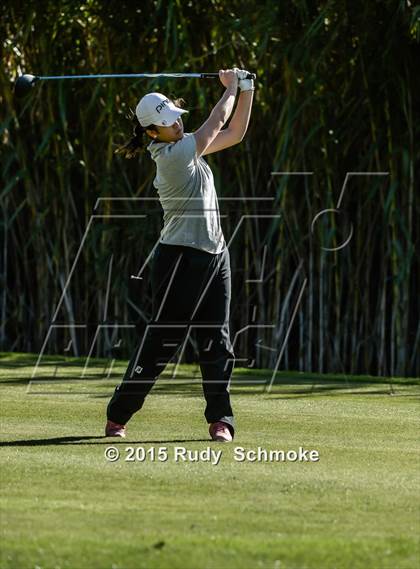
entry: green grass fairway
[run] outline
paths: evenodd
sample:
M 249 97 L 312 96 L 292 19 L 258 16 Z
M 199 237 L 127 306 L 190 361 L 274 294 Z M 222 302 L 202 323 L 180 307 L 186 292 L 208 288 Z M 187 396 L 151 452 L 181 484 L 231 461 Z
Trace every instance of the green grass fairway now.
M 199 382 L 187 386 L 182 374 L 198 375 L 195 367 L 182 367 L 178 380 L 161 377 L 142 409 L 129 423 L 127 440 L 103 439 L 105 406 L 127 363 L 117 361 L 108 379 L 101 379 L 105 363 L 95 359 L 84 380 L 80 380 L 82 360 L 44 357 L 35 382 L 29 383 L 36 359 L 34 355 L 0 354 L 1 384 L 1 567 L 11 569 L 259 569 L 402 569 L 419 567 L 420 512 L 419 507 L 419 380 L 280 373 L 270 394 L 258 384 L 244 386 L 242 382 L 256 375 L 237 369 L 232 387 L 232 400 L 236 416 L 237 435 L 233 444 L 210 443 L 203 415 L 204 405 Z M 234 447 L 250 449 L 317 449 L 320 462 L 235 462 Z M 174 462 L 173 451 L 181 446 L 194 451 L 209 447 L 223 452 L 218 466 L 203 462 Z M 167 462 L 126 462 L 126 446 L 153 448 L 166 447 L 169 455 Z M 118 448 L 122 457 L 116 462 L 107 462 L 103 451 L 111 445 Z M 257 379 L 269 378 L 269 372 L 258 371 Z

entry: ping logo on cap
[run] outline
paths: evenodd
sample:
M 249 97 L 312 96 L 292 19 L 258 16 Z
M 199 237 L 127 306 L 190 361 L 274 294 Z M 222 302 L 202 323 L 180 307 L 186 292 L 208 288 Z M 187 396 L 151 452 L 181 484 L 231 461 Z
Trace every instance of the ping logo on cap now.
M 156 106 L 156 112 L 159 113 L 160 113 L 163 108 L 169 103 L 169 101 L 168 99 L 164 99 L 160 104 Z

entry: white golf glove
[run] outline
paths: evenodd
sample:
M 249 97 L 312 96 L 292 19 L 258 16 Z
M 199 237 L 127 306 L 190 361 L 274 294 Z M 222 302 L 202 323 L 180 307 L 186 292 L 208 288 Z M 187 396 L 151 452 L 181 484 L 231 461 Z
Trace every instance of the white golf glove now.
M 246 75 L 247 76 L 249 72 L 247 70 L 237 69 L 239 68 L 234 68 L 238 78 L 238 84 L 241 92 L 242 91 L 255 90 L 254 84 L 254 80 L 252 79 L 246 79 Z

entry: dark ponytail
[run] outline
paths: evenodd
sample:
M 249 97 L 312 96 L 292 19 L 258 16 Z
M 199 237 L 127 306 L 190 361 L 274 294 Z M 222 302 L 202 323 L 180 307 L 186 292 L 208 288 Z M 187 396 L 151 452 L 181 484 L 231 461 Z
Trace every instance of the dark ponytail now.
M 146 127 L 142 127 L 138 121 L 136 114 L 130 109 L 130 114 L 126 117 L 131 120 L 133 125 L 133 134 L 130 140 L 129 140 L 124 144 L 118 147 L 114 152 L 115 154 L 119 154 L 128 159 L 133 158 L 142 152 L 150 141 L 147 138 L 146 129 L 151 130 L 155 130 L 157 133 L 157 129 L 155 125 L 150 125 Z

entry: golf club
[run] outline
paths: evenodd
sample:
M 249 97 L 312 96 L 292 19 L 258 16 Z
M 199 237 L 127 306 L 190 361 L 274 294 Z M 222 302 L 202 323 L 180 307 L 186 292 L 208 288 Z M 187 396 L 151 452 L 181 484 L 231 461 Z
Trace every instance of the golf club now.
M 28 93 L 34 86 L 38 82 L 42 80 L 58 80 L 81 79 L 92 79 L 115 78 L 219 78 L 219 73 L 143 73 L 139 74 L 135 73 L 130 74 L 102 74 L 80 75 L 45 76 L 36 76 L 29 74 L 24 74 L 18 77 L 15 83 L 15 87 L 14 92 L 17 97 L 22 97 Z M 250 72 L 246 77 L 250 79 L 255 79 L 256 75 Z

